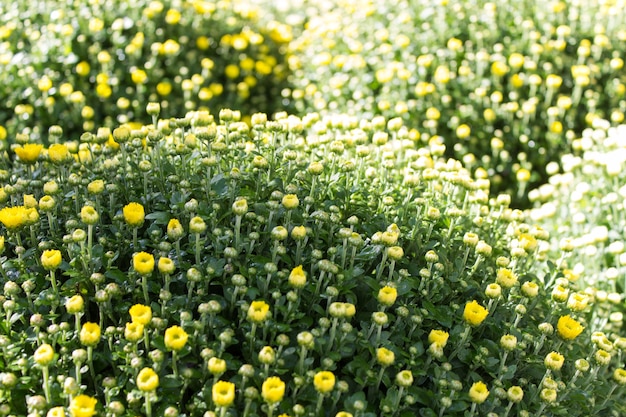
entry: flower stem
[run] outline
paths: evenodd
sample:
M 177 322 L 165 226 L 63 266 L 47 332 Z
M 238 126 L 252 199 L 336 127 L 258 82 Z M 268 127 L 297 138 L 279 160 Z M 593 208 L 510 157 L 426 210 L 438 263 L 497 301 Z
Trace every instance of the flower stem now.
M 177 352 L 176 350 L 172 350 L 172 367 L 173 373 L 175 377 L 178 377 L 177 360 Z
M 151 393 L 149 390 L 147 393 L 146 391 L 144 397 L 145 401 L 146 415 L 147 417 L 151 417 L 152 413 L 151 404 Z
M 43 388 L 47 404 L 48 403 L 50 403 L 50 395 L 49 374 L 49 369 L 47 365 L 43 365 L 45 366 L 42 366 L 42 370 Z

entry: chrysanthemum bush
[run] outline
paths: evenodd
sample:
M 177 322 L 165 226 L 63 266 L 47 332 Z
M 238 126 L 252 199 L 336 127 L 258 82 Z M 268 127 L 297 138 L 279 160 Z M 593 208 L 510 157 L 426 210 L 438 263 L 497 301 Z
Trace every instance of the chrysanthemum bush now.
M 121 126 L 81 135 L 81 144 L 56 138 L 59 143 L 44 147 L 25 137 L 1 158 L 4 167 L 10 159 L 12 168 L 1 171 L 2 276 L 0 388 L 0 414 L 88 417 L 93 415 L 238 416 L 333 416 L 624 415 L 623 386 L 626 382 L 622 355 L 626 344 L 619 325 L 609 320 L 620 296 L 599 297 L 596 289 L 568 279 L 548 250 L 549 236 L 540 226 L 527 223 L 522 212 L 509 208 L 510 195 L 489 196 L 489 181 L 472 177 L 459 161 L 444 158 L 445 146 L 435 139 L 425 143 L 412 139 L 400 119 L 335 117 L 253 114 L 250 126 L 240 121 L 240 112 L 226 109 L 214 115 L 198 111 L 177 119 L 159 119 L 159 105 L 150 102 L 147 107 L 155 122 L 136 129 Z
M 39 1 L 35 4 L 3 2 L 0 20 L 0 60 L 2 67 L 0 78 L 0 123 L 10 134 L 27 132 L 46 141 L 48 128 L 62 118 L 65 132 L 72 137 L 95 127 L 132 121 L 145 123 L 151 121 L 145 111 L 145 102 L 159 101 L 165 115 L 174 116 L 188 109 L 206 108 L 216 112 L 220 103 L 228 103 L 250 113 L 258 111 L 272 112 L 284 106 L 277 100 L 286 78 L 285 46 L 292 38 L 290 27 L 266 17 L 255 4 L 238 0 L 214 2 L 200 0 L 188 1 L 93 1 L 86 2 Z
M 626 193 L 626 182 L 622 168 L 625 161 L 626 126 L 611 127 L 607 120 L 597 120 L 591 128 L 585 130 L 582 135 L 573 142 L 574 151 L 561 156 L 560 168 L 555 164 L 549 167 L 552 174 L 548 183 L 530 192 L 529 196 L 536 206 L 528 213 L 531 217 L 552 231 L 552 247 L 566 249 L 560 266 L 568 277 L 600 288 L 607 293 L 618 292 L 623 298 L 626 294 L 624 267 L 626 260 L 624 253 L 625 223 L 623 216 L 624 207 L 623 200 Z M 612 318 L 619 324 L 623 321 L 622 315 L 618 314 Z
M 368 117 L 379 114 L 389 117 L 400 116 L 425 137 L 442 137 L 448 146 L 447 154 L 464 161 L 471 170 L 485 169 L 489 174 L 493 189 L 511 191 L 515 207 L 528 204 L 525 191 L 529 181 L 535 185 L 546 180 L 545 165 L 569 149 L 570 140 L 577 136 L 598 116 L 619 124 L 624 118 L 625 75 L 623 70 L 626 34 L 624 30 L 624 2 L 573 1 L 520 2 L 498 1 L 419 1 L 365 2 L 349 0 L 317 1 L 318 7 L 309 8 L 305 31 L 291 43 L 293 54 L 289 60 L 294 88 L 290 93 L 299 111 L 342 112 Z

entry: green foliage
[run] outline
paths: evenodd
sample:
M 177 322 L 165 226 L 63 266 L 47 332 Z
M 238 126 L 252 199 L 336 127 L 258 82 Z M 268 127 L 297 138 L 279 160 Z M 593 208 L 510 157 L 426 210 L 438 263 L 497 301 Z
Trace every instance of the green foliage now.
M 510 209 L 508 195 L 489 196 L 489 181 L 473 178 L 460 162 L 445 157 L 438 143 L 426 147 L 410 139 L 407 127 L 378 117 L 370 120 L 346 116 L 322 117 L 312 112 L 303 118 L 282 114 L 272 121 L 262 114 L 252 115 L 250 128 L 235 111 L 221 110 L 218 119 L 202 111 L 177 119 L 161 119 L 132 131 L 124 127 L 81 135 L 82 142 L 40 148 L 21 145 L 9 156 L 13 169 L 2 171 L 0 222 L 4 225 L 2 268 L 2 405 L 10 414 L 23 415 L 55 406 L 71 408 L 78 393 L 97 398 L 99 413 L 115 409 L 119 415 L 178 413 L 195 417 L 215 412 L 235 416 L 290 414 L 322 416 L 346 412 L 360 416 L 431 415 L 462 416 L 493 411 L 502 415 L 549 412 L 581 416 L 620 411 L 621 357 L 625 344 L 618 325 L 608 319 L 616 309 L 610 300 L 595 297 L 597 291 L 568 281 L 549 253 L 547 232 L 526 222 L 522 211 Z M 216 406 L 212 388 L 219 380 L 235 383 L 236 393 L 227 408 Z M 153 317 L 135 337 L 126 326 L 142 317 L 129 309 L 137 304 L 149 307 Z M 160 380 L 154 391 L 142 391 L 135 378 L 142 368 L 152 368 Z M 36 361 L 35 349 L 48 342 L 57 354 L 47 369 Z M 273 376 L 285 382 L 285 393 L 271 397 L 264 385 Z M 80 334 L 86 322 L 96 323 L 102 331 L 94 344 Z M 180 325 L 189 338 L 179 346 L 166 331 Z M 316 375 L 330 371 L 335 378 L 327 394 Z M 558 323 L 565 315 L 584 327 L 582 333 Z M 552 350 L 564 356 L 561 366 L 545 360 Z M 85 306 L 75 313 L 69 301 L 80 294 Z M 523 399 L 506 392 L 521 388 Z

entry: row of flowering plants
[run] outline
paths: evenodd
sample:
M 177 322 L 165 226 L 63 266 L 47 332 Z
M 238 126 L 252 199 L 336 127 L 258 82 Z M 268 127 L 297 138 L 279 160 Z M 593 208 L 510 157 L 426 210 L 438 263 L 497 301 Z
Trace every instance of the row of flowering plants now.
M 186 1 L 168 0 L 113 1 L 61 2 L 45 0 L 33 4 L 16 2 L 3 4 L 0 23 L 0 124 L 11 134 L 28 130 L 33 137 L 46 138 L 48 128 L 62 118 L 65 131 L 71 137 L 104 125 L 111 126 L 129 121 L 149 122 L 144 105 L 149 101 L 160 102 L 165 114 L 178 115 L 190 109 L 206 108 L 217 112 L 223 102 L 251 113 L 257 111 L 271 112 L 283 107 L 279 101 L 267 98 L 278 97 L 286 78 L 285 48 L 292 36 L 290 27 L 266 16 L 258 6 L 246 1 L 234 0 L 216 2 L 201 0 Z
M 44 144 L 25 134 L 16 135 L 1 157 L 0 187 L 0 279 L 3 284 L 0 307 L 0 414 L 8 416 L 331 416 L 436 416 L 623 415 L 625 337 L 611 315 L 619 310 L 620 295 L 572 279 L 551 249 L 549 233 L 510 205 L 510 195 L 489 195 L 490 180 L 473 176 L 459 161 L 445 157 L 446 146 L 436 138 L 426 143 L 416 139 L 400 118 L 276 114 L 253 113 L 247 125 L 238 111 L 192 112 L 180 118 L 160 118 L 160 104 L 150 102 L 145 109 L 154 122 L 138 127 L 102 127 L 75 140 L 66 137 L 61 126 L 50 128 Z
M 546 164 L 559 159 L 576 137 L 598 117 L 618 123 L 624 120 L 626 30 L 623 0 L 610 1 L 570 2 L 554 0 L 542 2 L 514 2 L 471 0 L 364 2 L 352 0 L 318 1 L 318 7 L 308 9 L 306 29 L 291 44 L 292 55 L 289 60 L 293 88 L 291 96 L 298 111 L 341 112 L 368 117 L 379 114 L 388 117 L 400 116 L 425 137 L 443 137 L 448 146 L 447 154 L 465 162 L 469 169 L 484 169 L 489 172 L 493 189 L 511 191 L 515 205 L 528 204 L 526 193 L 529 181 L 535 185 L 547 179 Z

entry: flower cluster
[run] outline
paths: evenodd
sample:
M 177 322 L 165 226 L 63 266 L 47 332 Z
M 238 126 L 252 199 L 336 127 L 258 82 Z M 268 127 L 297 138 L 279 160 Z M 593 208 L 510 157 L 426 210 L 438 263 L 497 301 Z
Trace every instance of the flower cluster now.
M 225 109 L 214 115 L 199 110 L 175 119 L 159 119 L 134 130 L 125 125 L 82 135 L 82 141 L 34 148 L 35 138 L 22 137 L 22 147 L 37 156 L 16 152 L 2 158 L 13 169 L 1 171 L 0 247 L 2 350 L 0 405 L 7 414 L 92 416 L 96 413 L 123 415 L 309 415 L 368 416 L 414 415 L 421 409 L 432 415 L 507 415 L 566 411 L 573 416 L 596 415 L 610 409 L 624 412 L 619 396 L 626 379 L 621 360 L 626 341 L 611 319 L 618 309 L 585 281 L 567 280 L 550 248 L 550 233 L 510 206 L 509 195 L 489 196 L 490 181 L 473 176 L 459 161 L 446 158 L 444 143 L 418 141 L 401 121 L 378 116 L 368 119 L 345 115 L 252 114 L 248 126 L 237 111 Z
M 278 97 L 285 83 L 287 66 L 284 49 L 292 37 L 291 28 L 265 15 L 259 5 L 239 0 L 217 2 L 205 1 L 140 0 L 123 6 L 115 2 L 89 1 L 87 5 L 44 0 L 33 7 L 25 3 L 13 3 L 0 15 L 0 61 L 2 68 L 2 81 L 0 89 L 0 123 L 10 134 L 27 132 L 40 138 L 45 143 L 55 143 L 60 136 L 55 131 L 57 125 L 62 124 L 67 136 L 78 138 L 83 131 L 94 131 L 94 127 L 129 122 L 146 122 L 150 120 L 152 109 L 145 109 L 148 101 L 158 102 L 163 112 L 175 116 L 186 110 L 205 108 L 218 111 L 223 102 L 251 113 L 258 111 L 270 112 L 283 106 L 267 97 Z
M 545 165 L 567 150 L 569 142 L 600 116 L 617 124 L 624 120 L 626 85 L 624 70 L 626 30 L 623 0 L 608 2 L 570 2 L 550 0 L 536 7 L 514 2 L 399 0 L 382 2 L 351 0 L 321 0 L 317 7 L 308 9 L 306 29 L 290 44 L 293 54 L 289 61 L 292 77 L 291 96 L 298 110 L 328 113 L 339 111 L 366 117 L 380 114 L 388 118 L 400 117 L 419 132 L 422 142 L 441 137 L 448 146 L 447 153 L 466 163 L 467 168 L 486 173 L 492 181 L 492 190 L 510 190 L 517 205 L 527 202 L 525 190 L 529 181 L 534 184 L 546 180 Z

